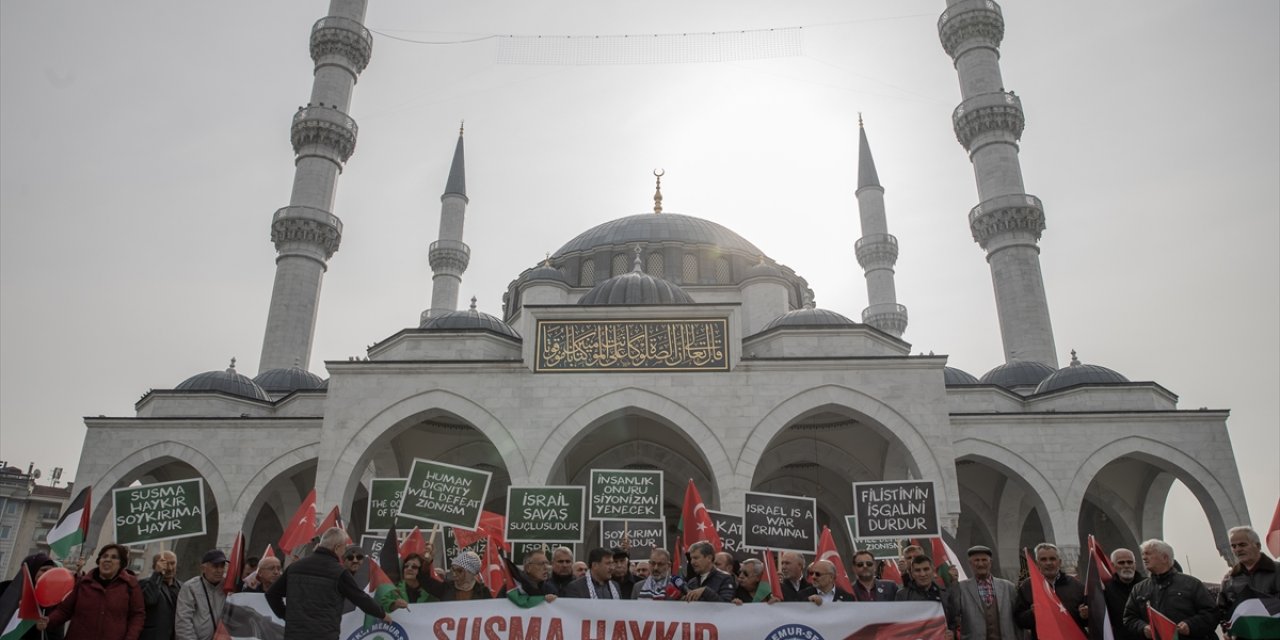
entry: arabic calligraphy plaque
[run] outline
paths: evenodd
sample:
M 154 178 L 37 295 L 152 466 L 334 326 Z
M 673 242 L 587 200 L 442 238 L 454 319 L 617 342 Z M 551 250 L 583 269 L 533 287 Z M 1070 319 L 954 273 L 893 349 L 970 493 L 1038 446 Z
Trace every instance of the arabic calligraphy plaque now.
M 728 371 L 727 319 L 722 318 L 709 319 L 659 320 L 631 320 L 537 321 L 535 372 L 626 371 Z

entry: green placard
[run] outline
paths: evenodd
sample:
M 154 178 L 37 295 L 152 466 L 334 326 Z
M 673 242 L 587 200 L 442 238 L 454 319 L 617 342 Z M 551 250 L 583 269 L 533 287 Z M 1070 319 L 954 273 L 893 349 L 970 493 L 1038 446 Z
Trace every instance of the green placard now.
M 489 472 L 423 459 L 415 459 L 397 515 L 420 521 L 460 527 L 471 530 L 477 528 L 491 475 Z
M 114 489 L 112 493 L 114 510 L 115 538 L 116 543 L 128 545 L 202 535 L 206 532 L 203 478 L 194 478 L 187 480 L 182 480 Z
M 583 519 L 585 495 L 585 488 L 579 486 L 529 487 L 513 487 L 508 487 L 506 540 L 510 541 L 558 543 L 582 543 L 584 538 L 584 523 Z
M 906 540 L 880 539 L 869 540 L 857 538 L 855 534 L 856 526 L 856 517 L 852 515 L 844 516 L 846 527 L 855 551 L 869 551 L 876 560 L 900 558 L 900 550 L 909 544 Z
M 659 470 L 606 470 L 592 469 L 591 474 L 591 489 L 589 519 L 596 520 L 663 521 L 663 472 Z
M 367 513 L 366 531 L 387 531 L 393 524 L 400 529 L 410 529 L 415 526 L 413 522 L 396 517 L 407 480 L 406 478 L 376 478 L 371 481 Z

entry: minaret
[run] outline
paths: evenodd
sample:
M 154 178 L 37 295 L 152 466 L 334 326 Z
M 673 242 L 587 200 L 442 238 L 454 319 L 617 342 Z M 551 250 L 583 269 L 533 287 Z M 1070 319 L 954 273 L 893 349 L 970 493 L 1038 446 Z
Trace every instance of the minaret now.
M 310 52 L 315 65 L 311 100 L 294 114 L 290 131 L 296 167 L 289 205 L 274 212 L 270 234 L 277 251 L 276 273 L 258 371 L 296 366 L 308 369 L 323 274 L 328 260 L 339 247 L 343 224 L 332 211 L 338 175 L 355 148 L 358 126 L 348 114 L 353 86 L 370 59 L 372 46 L 371 33 L 362 25 L 367 0 L 331 0 L 329 14 L 315 23 L 310 36 Z
M 854 245 L 858 263 L 863 267 L 867 284 L 869 306 L 862 313 L 863 322 L 897 337 L 904 333 L 908 322 L 906 307 L 897 303 L 893 269 L 898 256 L 898 243 L 896 237 L 888 233 L 883 195 L 885 189 L 880 185 L 863 124 L 859 113 L 859 148 L 857 197 L 863 235 Z
M 430 308 L 421 315 L 421 323 L 425 324 L 430 318 L 456 310 L 462 274 L 466 271 L 469 263 L 469 247 L 462 241 L 466 207 L 470 200 L 466 197 L 463 133 L 461 126 L 445 190 L 441 197 L 442 202 L 439 228 L 439 239 L 430 245 L 429 260 L 434 275 Z
M 938 28 L 943 48 L 952 57 L 960 80 L 962 102 L 953 113 L 954 130 L 961 145 L 968 151 L 975 171 L 980 202 L 968 213 L 973 239 L 986 251 L 993 281 L 1006 360 L 1036 361 L 1057 368 L 1057 358 L 1039 258 L 1038 242 L 1046 224 L 1040 199 L 1025 192 L 1018 157 L 1018 142 L 1025 123 L 1020 99 L 1012 92 L 1005 90 L 999 66 L 999 48 L 1004 28 L 1001 7 L 992 0 L 948 0 L 948 9 L 939 17 Z

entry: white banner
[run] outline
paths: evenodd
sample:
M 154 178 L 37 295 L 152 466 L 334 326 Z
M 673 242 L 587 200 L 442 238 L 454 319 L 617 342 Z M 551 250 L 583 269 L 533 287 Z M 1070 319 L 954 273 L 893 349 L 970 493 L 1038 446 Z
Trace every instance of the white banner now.
M 365 630 L 363 613 L 356 611 L 343 616 L 340 640 L 874 640 L 942 640 L 946 629 L 941 605 L 933 602 L 830 603 L 819 606 L 808 603 L 751 604 L 740 606 L 726 604 L 640 601 L 617 601 L 602 607 L 599 601 L 562 598 L 524 610 L 505 599 L 481 601 L 418 604 L 392 614 L 393 625 L 378 623 Z M 278 640 L 283 637 L 283 624 L 272 615 L 262 594 L 234 594 L 228 598 L 223 620 L 230 639 Z

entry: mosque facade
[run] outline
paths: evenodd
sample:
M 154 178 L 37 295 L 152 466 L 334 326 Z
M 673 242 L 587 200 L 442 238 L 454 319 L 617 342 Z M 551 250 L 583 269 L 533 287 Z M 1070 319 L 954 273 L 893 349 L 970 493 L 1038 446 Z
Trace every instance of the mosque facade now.
M 363 0 L 334 0 L 309 37 L 315 72 L 312 95 L 291 123 L 296 166 L 291 200 L 271 217 L 277 272 L 258 371 L 251 379 L 232 364 L 144 394 L 133 416 L 89 418 L 76 484 L 95 487 L 91 532 L 110 538 L 111 487 L 202 477 L 209 531 L 174 543 L 186 558 L 214 545 L 226 547 L 242 529 L 252 550 L 278 540 L 288 519 L 314 486 L 322 512 L 338 504 L 355 535 L 362 534 L 371 479 L 406 477 L 416 457 L 492 472 L 486 509 L 503 513 L 508 485 L 586 485 L 591 469 L 662 469 L 668 526 L 675 527 L 687 479 L 693 480 L 710 509 L 741 514 L 746 491 L 816 497 L 820 521 L 839 533 L 853 508 L 851 482 L 920 479 L 934 482 L 942 528 L 958 549 L 979 543 L 993 547 L 999 572 L 1016 575 L 1021 547 L 1056 540 L 1070 567 L 1089 533 L 1108 549 L 1162 536 L 1165 502 L 1176 479 L 1198 498 L 1224 557 L 1230 557 L 1224 531 L 1247 522 L 1246 506 L 1226 423 L 1228 411 L 1178 409 L 1178 396 L 1155 381 L 1132 381 L 1115 371 L 1075 359 L 1060 367 L 1039 262 L 1045 207 L 1022 183 L 1017 144 L 1024 124 L 1021 100 L 1000 79 L 999 48 L 1005 25 L 999 5 L 987 0 L 951 0 L 937 23 L 940 38 L 960 77 L 961 101 L 952 115 L 957 140 L 970 154 L 979 188 L 969 224 L 990 265 L 1006 362 L 979 377 L 948 366 L 945 355 L 911 355 L 907 308 L 898 303 L 893 278 L 897 252 L 865 128 L 861 130 L 857 191 L 863 235 L 853 249 L 866 277 L 869 305 L 857 320 L 815 306 L 807 280 L 738 234 L 707 218 L 663 212 L 659 182 L 653 211 L 601 222 L 516 276 L 505 291 L 502 318 L 459 304 L 459 286 L 472 257 L 463 234 L 467 203 L 463 136 L 459 135 L 442 200 L 439 237 L 431 245 L 432 299 L 418 326 L 399 330 L 369 347 L 364 358 L 324 362 L 327 379 L 311 372 L 311 346 L 323 275 L 344 231 L 332 208 L 338 176 L 354 150 L 358 127 L 348 112 L 354 83 L 372 56 Z

